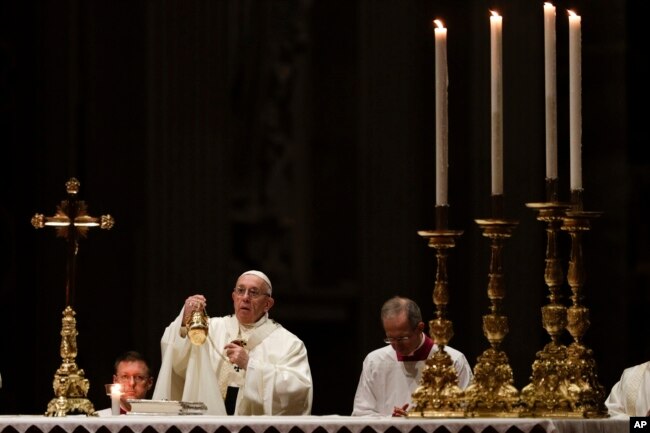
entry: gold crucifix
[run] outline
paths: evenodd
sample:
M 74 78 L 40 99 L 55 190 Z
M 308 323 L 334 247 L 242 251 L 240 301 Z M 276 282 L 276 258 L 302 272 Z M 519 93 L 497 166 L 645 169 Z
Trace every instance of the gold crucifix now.
M 66 190 L 70 199 L 61 201 L 57 208 L 55 215 L 51 217 L 46 217 L 42 214 L 36 214 L 32 217 L 31 224 L 38 229 L 48 226 L 56 228 L 57 236 L 65 238 L 68 244 L 66 286 L 66 306 L 70 306 L 74 298 L 75 272 L 76 268 L 76 258 L 79 240 L 86 237 L 89 228 L 98 226 L 103 229 L 109 229 L 113 227 L 114 221 L 110 215 L 103 215 L 99 217 L 92 217 L 87 214 L 87 207 L 85 202 L 76 198 L 81 183 L 76 178 L 72 178 L 66 182 Z
M 99 227 L 103 229 L 109 229 L 113 227 L 114 221 L 110 215 L 103 215 L 99 217 L 92 217 L 87 214 L 87 207 L 84 201 L 76 199 L 80 184 L 76 178 L 71 178 L 66 184 L 66 189 L 69 197 L 58 205 L 55 215 L 51 217 L 46 217 L 42 214 L 35 214 L 31 220 L 32 225 L 38 229 L 45 227 L 55 227 L 58 237 L 66 238 L 67 244 L 66 307 L 63 312 L 61 335 L 60 354 L 63 362 L 54 375 L 53 387 L 55 396 L 48 405 L 45 416 L 64 416 L 68 414 L 81 413 L 88 415 L 94 415 L 95 411 L 92 403 L 87 398 L 89 383 L 83 370 L 76 365 L 77 347 L 76 340 L 77 334 L 75 313 L 71 306 L 74 299 L 76 261 L 79 245 L 79 240 L 86 237 L 89 229 L 93 227 Z

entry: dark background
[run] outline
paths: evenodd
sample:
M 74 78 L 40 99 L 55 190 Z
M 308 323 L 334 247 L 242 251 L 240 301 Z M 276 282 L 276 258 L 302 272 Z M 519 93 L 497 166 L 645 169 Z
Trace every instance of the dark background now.
M 156 372 L 160 361 L 160 337 L 189 294 L 205 293 L 210 316 L 231 313 L 230 292 L 239 273 L 250 268 L 264 270 L 273 281 L 276 304 L 270 315 L 306 342 L 314 380 L 313 414 L 349 414 L 364 354 L 382 345 L 378 308 L 389 297 L 398 293 L 418 300 L 428 321 L 434 314 L 435 253 L 416 232 L 434 228 L 434 18 L 441 18 L 448 28 L 449 88 L 449 192 L 451 228 L 465 231 L 449 255 L 450 317 L 456 334 L 449 344 L 465 353 L 471 365 L 488 345 L 480 326 L 489 305 L 486 290 L 490 246 L 473 220 L 490 216 L 490 134 L 489 9 L 498 10 L 504 18 L 504 137 L 505 216 L 520 223 L 505 245 L 503 259 L 507 294 L 503 307 L 511 326 L 503 346 L 510 360 L 518 390 L 527 384 L 536 352 L 549 341 L 539 315 L 548 293 L 544 282 L 545 227 L 525 204 L 545 200 L 543 1 L 235 0 L 227 1 L 40 1 L 0 0 L 0 142 L 2 146 L 0 237 L 2 249 L 0 313 L 2 336 L 0 413 L 43 413 L 53 395 L 52 379 L 61 362 L 59 353 L 61 314 L 65 306 L 66 244 L 52 229 L 35 230 L 29 222 L 34 213 L 53 215 L 65 194 L 65 181 L 77 176 L 91 216 L 111 214 L 117 222 L 111 231 L 93 229 L 80 244 L 73 306 L 77 314 L 79 364 L 91 383 L 89 397 L 97 409 L 109 406 L 102 385 L 111 381 L 113 359 L 124 350 L 137 349 L 149 357 Z M 582 15 L 584 208 L 604 212 L 584 238 L 586 280 L 584 304 L 592 311 L 585 343 L 594 350 L 601 383 L 609 390 L 625 367 L 650 359 L 647 341 L 650 269 L 648 203 L 650 185 L 647 130 L 644 105 L 648 100 L 645 1 L 557 1 L 557 49 L 560 200 L 568 200 L 568 7 Z M 564 270 L 569 252 L 567 234 L 560 234 L 560 253 Z

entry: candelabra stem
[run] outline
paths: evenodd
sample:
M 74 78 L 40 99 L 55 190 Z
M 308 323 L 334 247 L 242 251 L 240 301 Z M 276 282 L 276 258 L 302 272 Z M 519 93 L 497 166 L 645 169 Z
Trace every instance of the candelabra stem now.
M 573 403 L 569 396 L 570 384 L 566 360 L 567 355 L 565 346 L 560 343 L 560 338 L 567 325 L 567 314 L 566 307 L 560 303 L 562 297 L 560 291 L 564 278 L 557 252 L 557 240 L 565 212 L 569 205 L 556 202 L 530 203 L 526 205 L 538 211 L 538 220 L 546 223 L 546 232 L 547 236 L 544 279 L 549 291 L 549 303 L 541 308 L 543 326 L 552 340 L 542 350 L 537 352 L 532 368 L 531 383 L 522 389 L 521 396 L 523 409 L 522 416 L 560 416 L 564 417 L 573 415 Z
M 509 331 L 507 318 L 501 311 L 502 304 L 505 296 L 504 274 L 502 260 L 503 246 L 505 239 L 510 237 L 517 224 L 516 222 L 499 219 L 475 220 L 483 231 L 483 235 L 490 239 L 490 259 L 487 294 L 490 301 L 489 314 L 483 315 L 483 332 L 491 346 L 478 357 L 478 361 L 474 369 L 474 376 L 471 384 L 465 391 L 466 405 L 466 412 L 468 416 L 479 417 L 511 417 L 519 411 L 519 392 L 513 385 L 513 374 L 506 354 L 500 348 L 502 342 Z
M 573 400 L 574 410 L 584 417 L 595 418 L 608 416 L 607 408 L 604 403 L 606 394 L 604 387 L 598 382 L 597 368 L 592 350 L 583 345 L 583 337 L 590 325 L 589 314 L 589 309 L 582 304 L 584 298 L 583 291 L 586 273 L 583 259 L 582 240 L 582 234 L 590 230 L 590 221 L 602 214 L 598 212 L 591 212 L 583 211 L 581 206 L 575 208 L 575 210 L 567 211 L 563 221 L 562 229 L 568 232 L 571 238 L 571 252 L 567 276 L 567 280 L 571 289 L 571 305 L 567 310 L 567 330 L 574 339 L 567 349 L 567 362 L 568 374 L 572 381 L 572 386 L 570 395 Z
M 447 319 L 447 306 L 449 302 L 449 294 L 447 270 L 447 263 L 448 251 L 455 246 L 455 241 L 463 232 L 439 229 L 431 231 L 419 231 L 418 234 L 428 240 L 428 245 L 436 250 L 436 278 L 432 297 L 436 310 L 434 319 L 429 322 L 429 332 L 439 349 L 427 359 L 419 385 L 412 395 L 413 405 L 407 413 L 407 417 L 433 418 L 452 418 L 465 416 L 463 405 L 463 392 L 458 386 L 458 376 L 450 355 L 446 352 L 445 347 L 453 336 L 453 326 L 451 321 Z

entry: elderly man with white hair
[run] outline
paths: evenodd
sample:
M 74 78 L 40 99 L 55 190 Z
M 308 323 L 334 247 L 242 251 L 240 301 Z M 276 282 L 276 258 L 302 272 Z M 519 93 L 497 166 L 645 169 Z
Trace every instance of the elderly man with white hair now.
M 193 344 L 188 336 L 188 329 L 196 312 L 204 311 L 207 303 L 205 296 L 199 294 L 188 297 L 180 314 L 166 329 L 161 340 L 162 362 L 152 399 L 161 399 L 187 401 L 200 401 L 206 404 L 208 414 L 219 415 L 310 415 L 313 393 L 311 372 L 304 343 L 295 335 L 270 318 L 268 313 L 274 304 L 271 281 L 264 273 L 252 269 L 240 275 L 232 293 L 234 315 L 210 318 L 207 325 L 207 337 L 203 344 Z

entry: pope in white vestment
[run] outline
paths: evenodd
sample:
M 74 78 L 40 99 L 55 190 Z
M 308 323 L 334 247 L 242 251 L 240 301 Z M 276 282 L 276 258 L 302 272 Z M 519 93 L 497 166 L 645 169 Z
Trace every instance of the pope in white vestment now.
M 611 416 L 622 415 L 647 417 L 650 410 L 650 361 L 625 369 L 623 372 L 619 381 L 613 386 L 605 404 Z
M 395 297 L 383 304 L 381 317 L 388 345 L 370 352 L 365 358 L 353 403 L 352 416 L 405 416 L 408 408 L 412 402 L 412 394 L 419 385 L 426 359 L 438 349 L 430 337 L 423 332 L 424 325 L 419 308 L 411 299 Z M 464 355 L 455 349 L 445 345 L 445 351 L 449 354 L 458 375 L 458 386 L 463 390 L 469 385 L 473 376 L 471 368 Z
M 310 415 L 313 395 L 311 373 L 305 346 L 299 338 L 268 317 L 268 311 L 274 303 L 271 294 L 272 286 L 267 276 L 258 271 L 247 271 L 239 277 L 232 296 L 235 310 L 235 315 L 209 318 L 207 338 L 202 345 L 194 345 L 186 335 L 185 325 L 191 312 L 205 309 L 205 298 L 201 295 L 190 296 L 186 301 L 184 309 L 174 321 L 167 327 L 161 340 L 162 362 L 152 399 L 163 399 L 185 401 L 199 401 L 206 404 L 208 415 L 226 415 L 224 400 L 228 387 L 238 389 L 234 415 Z

